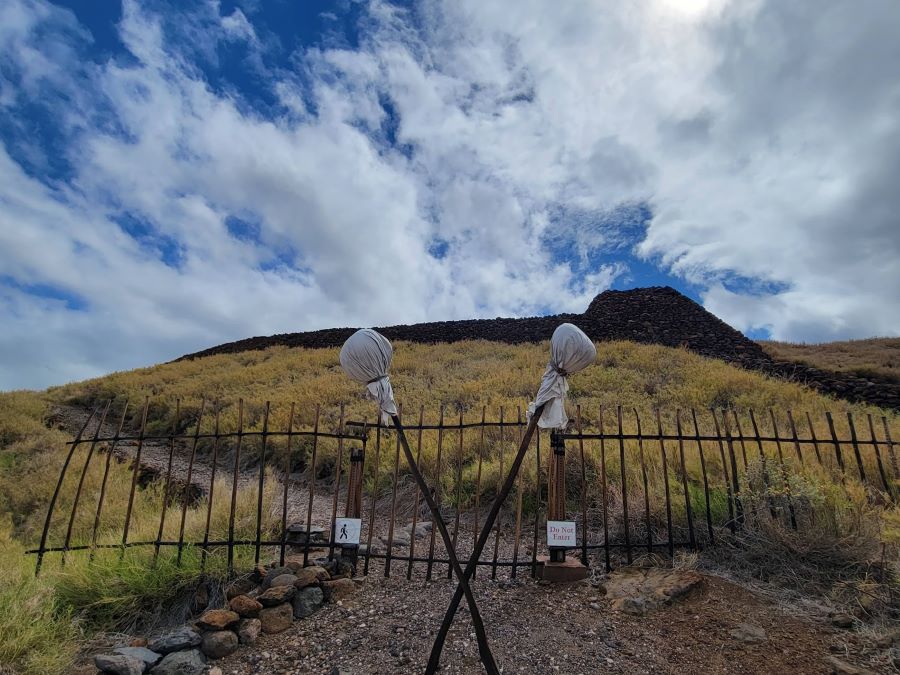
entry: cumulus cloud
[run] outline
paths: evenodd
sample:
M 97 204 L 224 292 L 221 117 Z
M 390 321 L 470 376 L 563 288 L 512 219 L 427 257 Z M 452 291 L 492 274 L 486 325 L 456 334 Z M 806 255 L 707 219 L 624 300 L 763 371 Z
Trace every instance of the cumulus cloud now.
M 698 287 L 707 307 L 740 329 L 765 329 L 777 338 L 814 340 L 900 332 L 899 196 L 892 183 L 900 168 L 900 80 L 891 64 L 900 62 L 899 19 L 891 0 L 866 0 L 863 10 L 836 1 L 805 3 L 650 0 L 618 6 L 592 2 L 495 4 L 473 1 L 428 0 L 409 10 L 373 0 L 365 9 L 356 46 L 305 45 L 287 58 L 257 21 L 261 7 L 224 13 L 215 0 L 172 16 L 161 5 L 125 0 L 117 31 L 125 52 L 100 60 L 80 59 L 93 37 L 74 15 L 40 0 L 14 0 L 0 9 L 0 105 L 12 121 L 0 150 L 0 312 L 7 327 L 0 339 L 0 387 L 38 386 L 151 363 L 229 339 L 331 326 L 582 310 L 593 296 L 628 274 L 629 260 L 644 259 Z M 266 106 L 210 78 L 225 45 L 238 45 Z M 53 116 L 57 145 L 29 141 L 28 113 L 41 106 Z

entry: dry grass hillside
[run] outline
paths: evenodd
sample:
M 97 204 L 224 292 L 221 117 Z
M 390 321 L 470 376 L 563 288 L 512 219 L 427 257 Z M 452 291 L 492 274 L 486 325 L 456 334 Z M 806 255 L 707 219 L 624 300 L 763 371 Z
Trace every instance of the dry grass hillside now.
M 817 368 L 839 372 L 846 372 L 860 377 L 879 379 L 900 384 L 900 338 L 872 338 L 868 339 L 844 341 L 817 344 L 795 343 L 771 341 L 758 342 L 768 354 L 778 360 L 801 362 Z
M 217 401 L 223 430 L 237 425 L 237 399 L 245 400 L 245 429 L 260 429 L 265 401 L 272 402 L 271 428 L 284 427 L 291 402 L 296 404 L 299 426 L 311 426 L 316 405 L 321 406 L 323 427 L 336 426 L 338 405 L 345 402 L 347 419 L 373 418 L 373 408 L 359 387 L 340 372 L 337 349 L 273 349 L 215 356 L 154 366 L 36 392 L 0 393 L 0 575 L 7 581 L 0 588 L 0 665 L 25 673 L 65 672 L 80 642 L 98 631 L 124 629 L 147 611 L 162 612 L 182 594 L 199 572 L 197 556 L 189 553 L 180 569 L 164 556 L 152 566 L 140 550 L 99 555 L 89 565 L 86 556 L 73 556 L 64 568 L 51 564 L 38 581 L 33 579 L 33 558 L 22 555 L 26 547 L 33 545 L 65 455 L 67 432 L 47 427 L 47 416 L 54 405 L 87 407 L 114 398 L 113 414 L 121 414 L 124 401 L 129 400 L 129 422 L 135 423 L 145 396 L 151 397 L 147 430 L 164 433 L 172 426 L 175 401 L 179 398 L 184 428 L 195 425 L 201 399 Z M 627 342 L 599 342 L 597 364 L 571 378 L 570 404 L 582 406 L 586 424 L 596 424 L 600 406 L 634 408 L 652 420 L 652 410 L 662 408 L 664 425 L 672 425 L 674 409 L 707 411 L 712 408 L 808 411 L 819 418 L 826 409 L 834 412 L 839 425 L 844 410 L 881 419 L 900 437 L 897 413 L 826 397 L 797 384 L 771 378 L 681 349 Z M 437 345 L 396 342 L 392 378 L 397 397 L 408 413 L 424 406 L 426 419 L 434 421 L 442 404 L 448 416 L 477 420 L 484 406 L 495 420 L 501 405 L 510 416 L 534 394 L 546 364 L 548 343 L 513 345 L 477 341 Z M 820 509 L 820 530 L 799 534 L 790 532 L 764 533 L 780 555 L 828 555 L 839 549 L 842 570 L 864 569 L 847 560 L 867 560 L 884 543 L 894 553 L 899 539 L 897 510 L 852 486 L 841 490 L 827 474 L 812 472 L 802 475 L 805 496 Z M 135 506 L 133 539 L 154 539 L 160 489 L 152 484 L 139 491 Z M 108 503 L 121 504 L 130 479 L 127 465 L 112 463 Z M 249 490 L 239 499 L 237 533 L 251 535 L 256 494 Z M 202 500 L 187 511 L 186 531 L 196 538 L 206 508 Z M 95 503 L 100 487 L 98 476 L 86 475 L 83 499 Z M 213 509 L 213 533 L 225 528 L 226 504 Z M 71 503 L 74 486 L 66 484 L 60 498 L 61 512 Z M 483 485 L 490 491 L 489 477 L 500 477 L 488 456 Z M 90 519 L 73 523 L 76 531 L 89 527 Z

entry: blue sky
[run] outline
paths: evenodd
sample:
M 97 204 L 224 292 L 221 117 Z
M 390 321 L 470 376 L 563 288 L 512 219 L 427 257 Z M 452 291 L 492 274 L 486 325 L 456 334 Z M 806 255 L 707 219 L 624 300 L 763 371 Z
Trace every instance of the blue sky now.
M 0 7 L 0 260 L 0 389 L 37 388 L 164 360 L 218 343 L 255 335 L 323 328 L 580 311 L 602 290 L 671 284 L 752 337 L 807 341 L 900 334 L 900 195 L 893 185 L 900 165 L 900 20 L 892 0 L 800 2 L 705 0 L 645 0 L 617 5 L 580 0 L 567 3 L 455 1 L 126 0 L 121 2 L 7 0 Z

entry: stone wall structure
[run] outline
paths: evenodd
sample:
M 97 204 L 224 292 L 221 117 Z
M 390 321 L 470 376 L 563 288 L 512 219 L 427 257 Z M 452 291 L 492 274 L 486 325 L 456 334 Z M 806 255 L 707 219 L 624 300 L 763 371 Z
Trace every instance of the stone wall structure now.
M 866 379 L 848 374 L 821 370 L 800 363 L 776 361 L 758 345 L 689 298 L 670 287 L 650 287 L 623 291 L 607 291 L 596 296 L 583 314 L 561 314 L 541 317 L 480 319 L 434 322 L 375 328 L 389 339 L 423 343 L 454 342 L 466 340 L 487 340 L 514 344 L 549 340 L 554 329 L 562 322 L 573 322 L 596 341 L 624 340 L 675 347 L 682 346 L 704 356 L 721 359 L 736 365 L 805 384 L 825 393 L 849 400 L 865 402 L 888 408 L 900 408 L 900 384 Z M 180 360 L 199 358 L 212 355 L 265 349 L 275 345 L 309 348 L 338 348 L 357 328 L 335 328 L 322 330 L 243 339 L 184 356 Z

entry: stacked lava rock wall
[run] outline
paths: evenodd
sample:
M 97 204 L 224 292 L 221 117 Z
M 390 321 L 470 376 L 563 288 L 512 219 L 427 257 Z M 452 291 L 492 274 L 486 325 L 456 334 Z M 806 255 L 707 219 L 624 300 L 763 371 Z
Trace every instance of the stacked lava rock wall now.
M 845 374 L 819 370 L 802 364 L 775 361 L 758 345 L 690 299 L 670 287 L 652 287 L 623 291 L 607 291 L 597 296 L 583 314 L 562 314 L 544 317 L 480 319 L 424 323 L 375 328 L 389 339 L 425 343 L 485 340 L 509 343 L 537 342 L 549 339 L 554 329 L 562 322 L 572 322 L 597 341 L 625 340 L 676 347 L 682 346 L 702 355 L 722 360 L 775 376 L 802 382 L 823 392 L 847 399 L 867 402 L 884 407 L 900 408 L 900 385 L 886 382 L 875 382 Z M 276 345 L 309 348 L 338 348 L 357 329 L 339 328 L 307 332 L 248 338 L 185 356 L 178 360 L 198 358 L 211 355 L 264 349 Z

